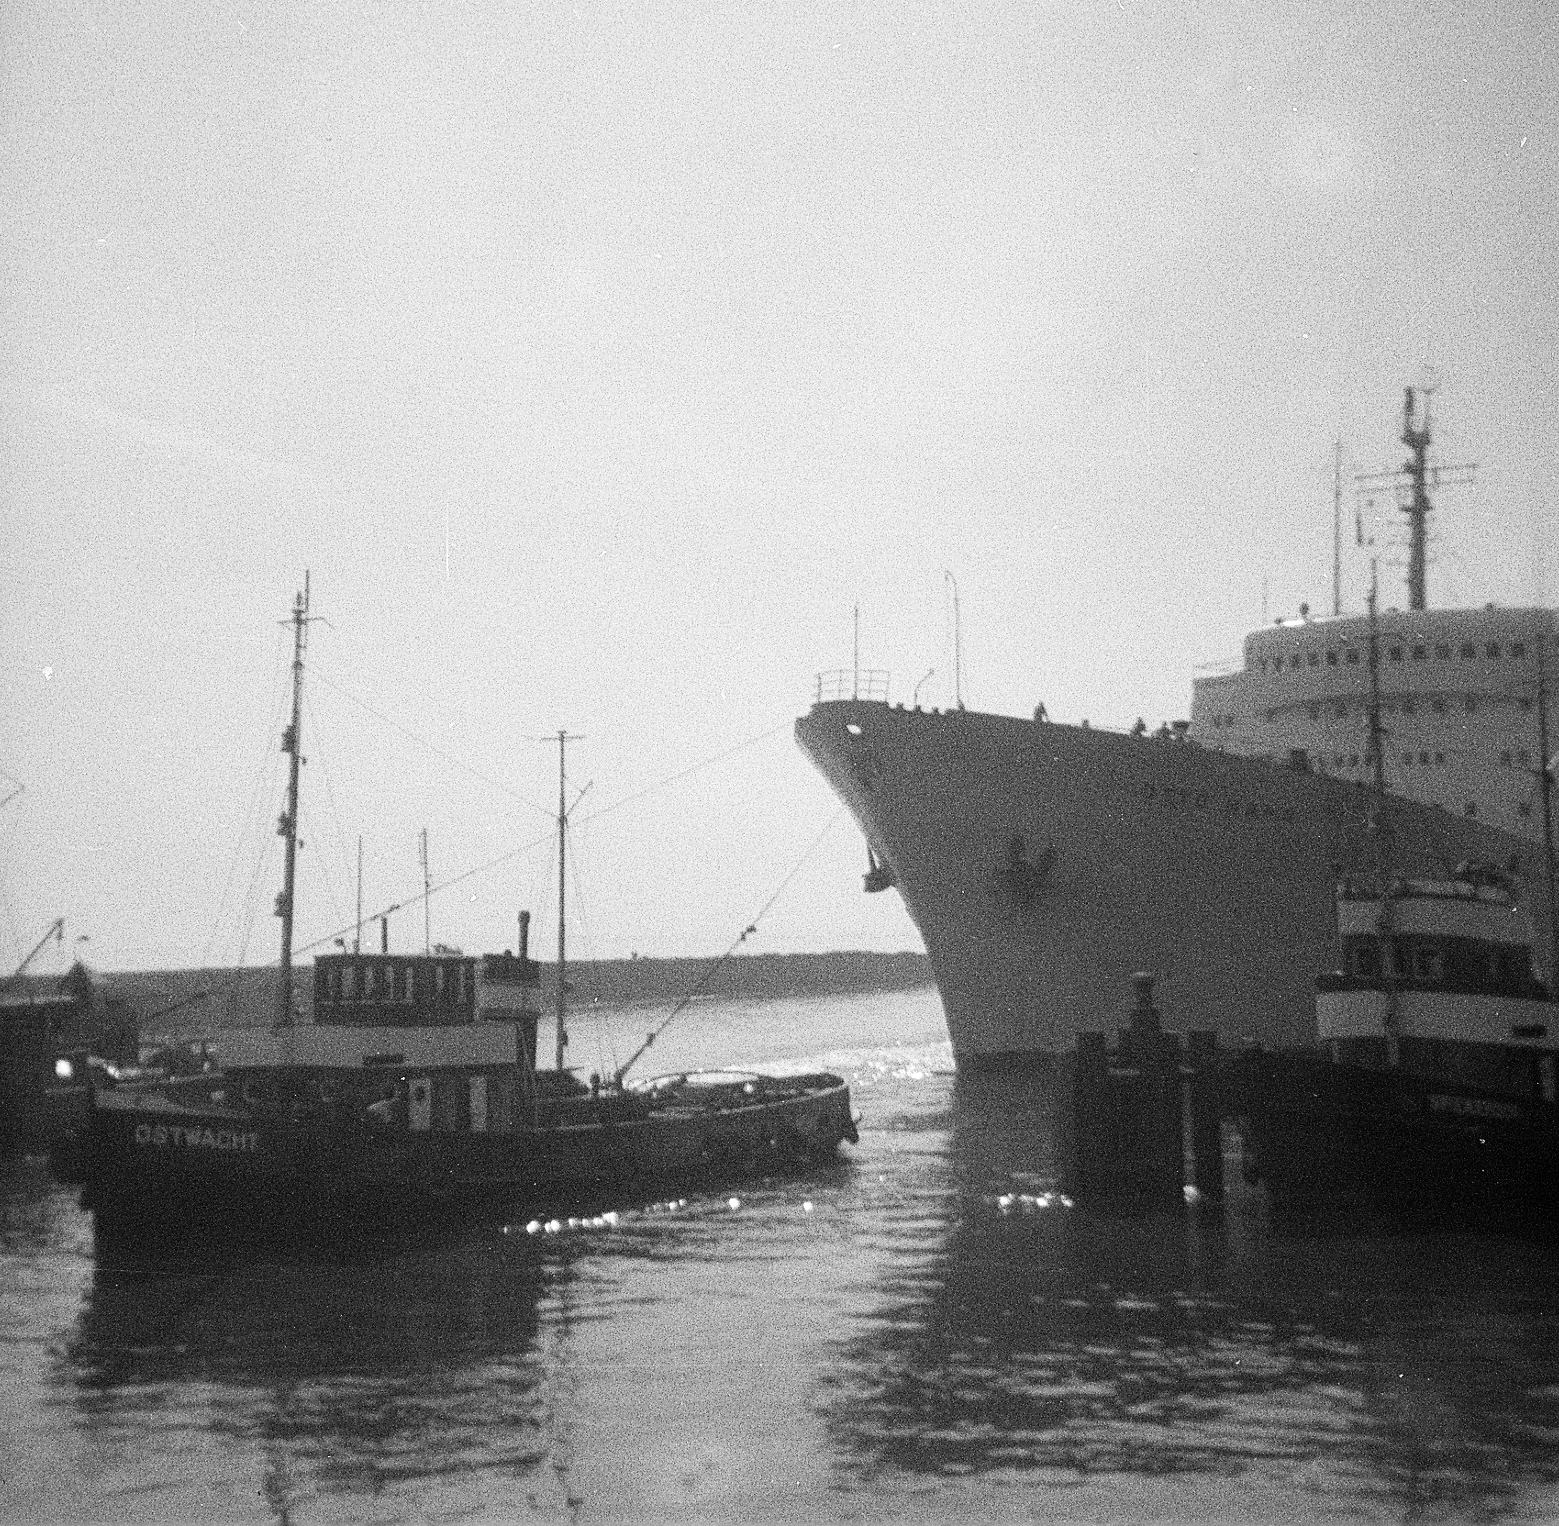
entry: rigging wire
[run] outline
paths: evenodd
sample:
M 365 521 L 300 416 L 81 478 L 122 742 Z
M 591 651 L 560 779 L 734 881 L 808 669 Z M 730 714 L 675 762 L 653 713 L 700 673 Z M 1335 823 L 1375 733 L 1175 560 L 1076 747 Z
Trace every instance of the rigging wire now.
M 791 725 L 787 720 L 724 751 L 694 764 L 645 788 L 611 802 L 581 819 L 580 826 L 596 821 L 607 814 L 678 782 L 705 768 L 726 760 L 747 748 L 766 740 Z M 365 917 L 365 921 L 370 921 L 397 911 L 417 906 L 424 900 L 554 841 L 550 833 L 521 844 L 452 877 Z M 328 946 L 352 929 L 349 925 L 298 947 L 294 952 L 300 954 Z
M 278 632 L 273 663 L 273 683 L 266 711 L 265 726 L 247 805 L 228 857 L 227 867 L 202 952 L 201 963 L 207 966 L 216 952 L 235 872 L 259 806 L 262 786 L 274 775 L 275 757 L 269 739 L 280 732 L 280 719 L 285 693 L 285 666 L 274 660 L 284 649 L 284 639 Z
M 587 841 L 576 831 L 571 840 L 572 848 L 569 857 L 571 908 L 570 927 L 576 920 L 582 924 L 581 950 L 576 960 L 582 964 L 594 962 L 597 957 L 596 947 L 584 894 L 584 876 L 582 872 L 589 849 Z M 615 1069 L 615 1064 L 608 1065 L 608 1049 L 603 1040 L 603 1025 L 599 1012 L 590 1010 L 591 1025 L 599 1075 L 611 1074 Z
M 440 758 L 541 815 L 550 816 L 551 812 L 541 807 L 506 784 L 482 772 L 386 715 L 318 671 L 317 666 L 310 674 L 316 681 L 325 685 L 381 722 L 432 752 Z
M 690 1004 L 718 970 L 726 964 L 748 937 L 756 932 L 760 923 L 847 808 L 841 803 L 833 812 L 758 912 L 724 952 L 709 964 L 696 982 L 678 1002 L 664 1020 L 647 1034 L 644 1042 L 615 1074 L 616 1083 L 620 1085 L 628 1070 L 652 1045 L 669 1024 Z
M 0 823 L 10 841 L 10 849 L 0 857 L 0 904 L 3 908 L 15 955 L 8 963 L 20 963 L 25 952 L 19 928 L 10 899 L 5 866 L 16 861 L 15 838 L 18 830 L 16 813 L 0 817 Z M 0 779 L 14 785 L 15 789 L 0 801 L 0 807 L 24 793 L 25 785 L 0 768 Z
M 783 730 L 789 729 L 792 723 L 786 720 L 763 732 L 750 737 L 722 752 L 702 760 L 635 792 L 608 803 L 581 819 L 580 826 L 591 823 L 624 806 L 635 802 L 733 756 L 748 748 L 766 740 Z
M 324 723 L 306 696 L 304 700 L 306 726 L 305 735 L 312 733 L 319 737 L 320 743 L 317 753 L 335 839 L 335 847 L 345 865 L 346 883 L 351 886 L 353 872 L 339 813 L 335 802 L 328 768 L 327 755 L 330 749 L 324 745 Z M 325 854 L 321 851 L 316 856 L 334 914 L 338 916 L 343 915 L 336 893 L 336 886 L 327 863 Z

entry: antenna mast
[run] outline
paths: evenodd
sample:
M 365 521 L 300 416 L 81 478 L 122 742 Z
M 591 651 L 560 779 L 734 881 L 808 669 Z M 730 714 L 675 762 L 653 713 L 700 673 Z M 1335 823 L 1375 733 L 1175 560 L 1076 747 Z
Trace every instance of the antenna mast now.
M 856 604 L 853 611 L 853 675 L 852 698 L 859 700 L 859 675 L 860 671 L 859 660 L 859 605 Z
M 1420 423 L 1415 425 L 1415 407 L 1414 388 L 1408 387 L 1405 392 L 1401 440 L 1413 453 L 1403 468 L 1409 475 L 1410 499 L 1404 510 L 1409 519 L 1410 542 L 1408 585 L 1410 611 L 1423 611 L 1426 607 L 1426 560 L 1427 516 L 1432 506 L 1427 492 L 1427 452 L 1431 438 L 1428 393 L 1425 389 Z
M 423 827 L 420 833 L 420 852 L 424 881 L 424 894 L 423 898 L 425 931 L 425 954 L 431 953 L 430 916 L 431 882 L 430 877 L 427 828 Z
M 956 579 L 949 569 L 945 573 L 945 579 L 951 590 L 952 602 L 954 645 L 954 674 L 955 704 L 957 709 L 964 710 L 961 687 L 962 670 L 961 653 L 961 623 L 958 587 Z
M 1334 445 L 1334 497 L 1333 598 L 1333 616 L 1340 616 L 1342 612 L 1341 595 L 1341 475 L 1342 441 L 1340 435 Z
M 289 777 L 286 809 L 278 822 L 278 832 L 285 840 L 284 887 L 277 897 L 275 911 L 282 922 L 280 960 L 275 1022 L 278 1028 L 290 1027 L 292 1019 L 291 966 L 295 889 L 296 854 L 299 845 L 298 828 L 298 805 L 301 756 L 301 711 L 306 631 L 309 620 L 309 575 L 306 569 L 304 589 L 296 595 L 291 620 L 294 630 L 293 686 L 291 720 L 283 735 L 282 750 L 289 754 Z
M 1354 479 L 1361 497 L 1388 486 L 1396 488 L 1399 506 L 1409 521 L 1408 608 L 1417 612 L 1427 608 L 1427 519 L 1433 506 L 1428 489 L 1470 483 L 1476 470 L 1476 463 L 1430 468 L 1426 461 L 1431 440 L 1430 399 L 1438 387 L 1438 379 L 1431 368 L 1426 368 L 1417 388 L 1405 387 L 1401 441 L 1413 452 L 1400 470 L 1357 475 Z M 1362 543 L 1362 522 L 1358 527 L 1358 537 Z

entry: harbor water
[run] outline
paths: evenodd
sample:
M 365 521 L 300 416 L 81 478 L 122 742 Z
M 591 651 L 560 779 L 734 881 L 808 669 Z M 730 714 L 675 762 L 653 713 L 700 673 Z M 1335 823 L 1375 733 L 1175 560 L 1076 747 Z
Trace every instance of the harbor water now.
M 1258 1192 L 1242 1184 L 1232 1137 L 1227 1209 L 1122 1219 L 1064 1202 L 1056 1192 L 1047 1083 L 1019 1075 L 956 1080 L 934 990 L 879 995 L 694 1005 L 654 1046 L 645 1074 L 707 1064 L 842 1072 L 863 1115 L 860 1144 L 827 1170 L 654 1203 L 594 1204 L 551 1220 L 245 1250 L 186 1240 L 130 1250 L 95 1243 L 91 1221 L 35 1160 L 0 1167 L 0 1519 L 21 1521 L 828 1520 L 1523 1520 L 1559 1518 L 1559 1257 L 1532 1235 L 1404 1232 L 1365 1222 L 1270 1227 Z M 643 1037 L 643 1013 L 579 1019 L 572 1054 L 581 1069 L 608 1069 Z

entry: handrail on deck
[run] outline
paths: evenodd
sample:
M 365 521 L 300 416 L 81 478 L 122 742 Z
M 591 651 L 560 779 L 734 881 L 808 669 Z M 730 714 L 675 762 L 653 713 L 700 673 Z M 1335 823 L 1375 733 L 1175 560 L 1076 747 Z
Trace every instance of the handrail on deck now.
M 847 700 L 855 700 L 888 703 L 890 690 L 890 671 L 880 669 L 838 669 L 819 672 L 815 678 L 814 703 Z

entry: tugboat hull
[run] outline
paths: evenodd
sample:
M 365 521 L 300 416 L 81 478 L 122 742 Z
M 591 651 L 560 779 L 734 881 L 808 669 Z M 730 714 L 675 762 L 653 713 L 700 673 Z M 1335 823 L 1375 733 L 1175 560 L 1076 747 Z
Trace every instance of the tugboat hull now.
M 856 1139 L 848 1087 L 837 1077 L 760 1078 L 751 1097 L 626 1094 L 581 1101 L 578 1119 L 492 1133 L 413 1131 L 356 1118 L 337 1121 L 272 1119 L 235 1109 L 171 1106 L 154 1094 L 101 1097 L 72 1158 L 59 1151 L 55 1169 L 83 1186 L 82 1202 L 100 1221 L 143 1224 L 178 1218 L 305 1221 L 422 1219 L 439 1214 L 498 1216 L 575 1198 L 624 1197 L 664 1184 L 679 1185 L 781 1171 L 832 1157 L 841 1141 Z
M 1405 1072 L 1335 1064 L 1322 1054 L 1278 1054 L 1243 1061 L 1234 1111 L 1239 1115 L 1246 1148 L 1246 1174 L 1266 1187 L 1270 1204 L 1279 1211 L 1361 1206 L 1416 1216 L 1552 1212 L 1559 1180 L 1559 1128 L 1552 1103 L 1433 1082 Z

